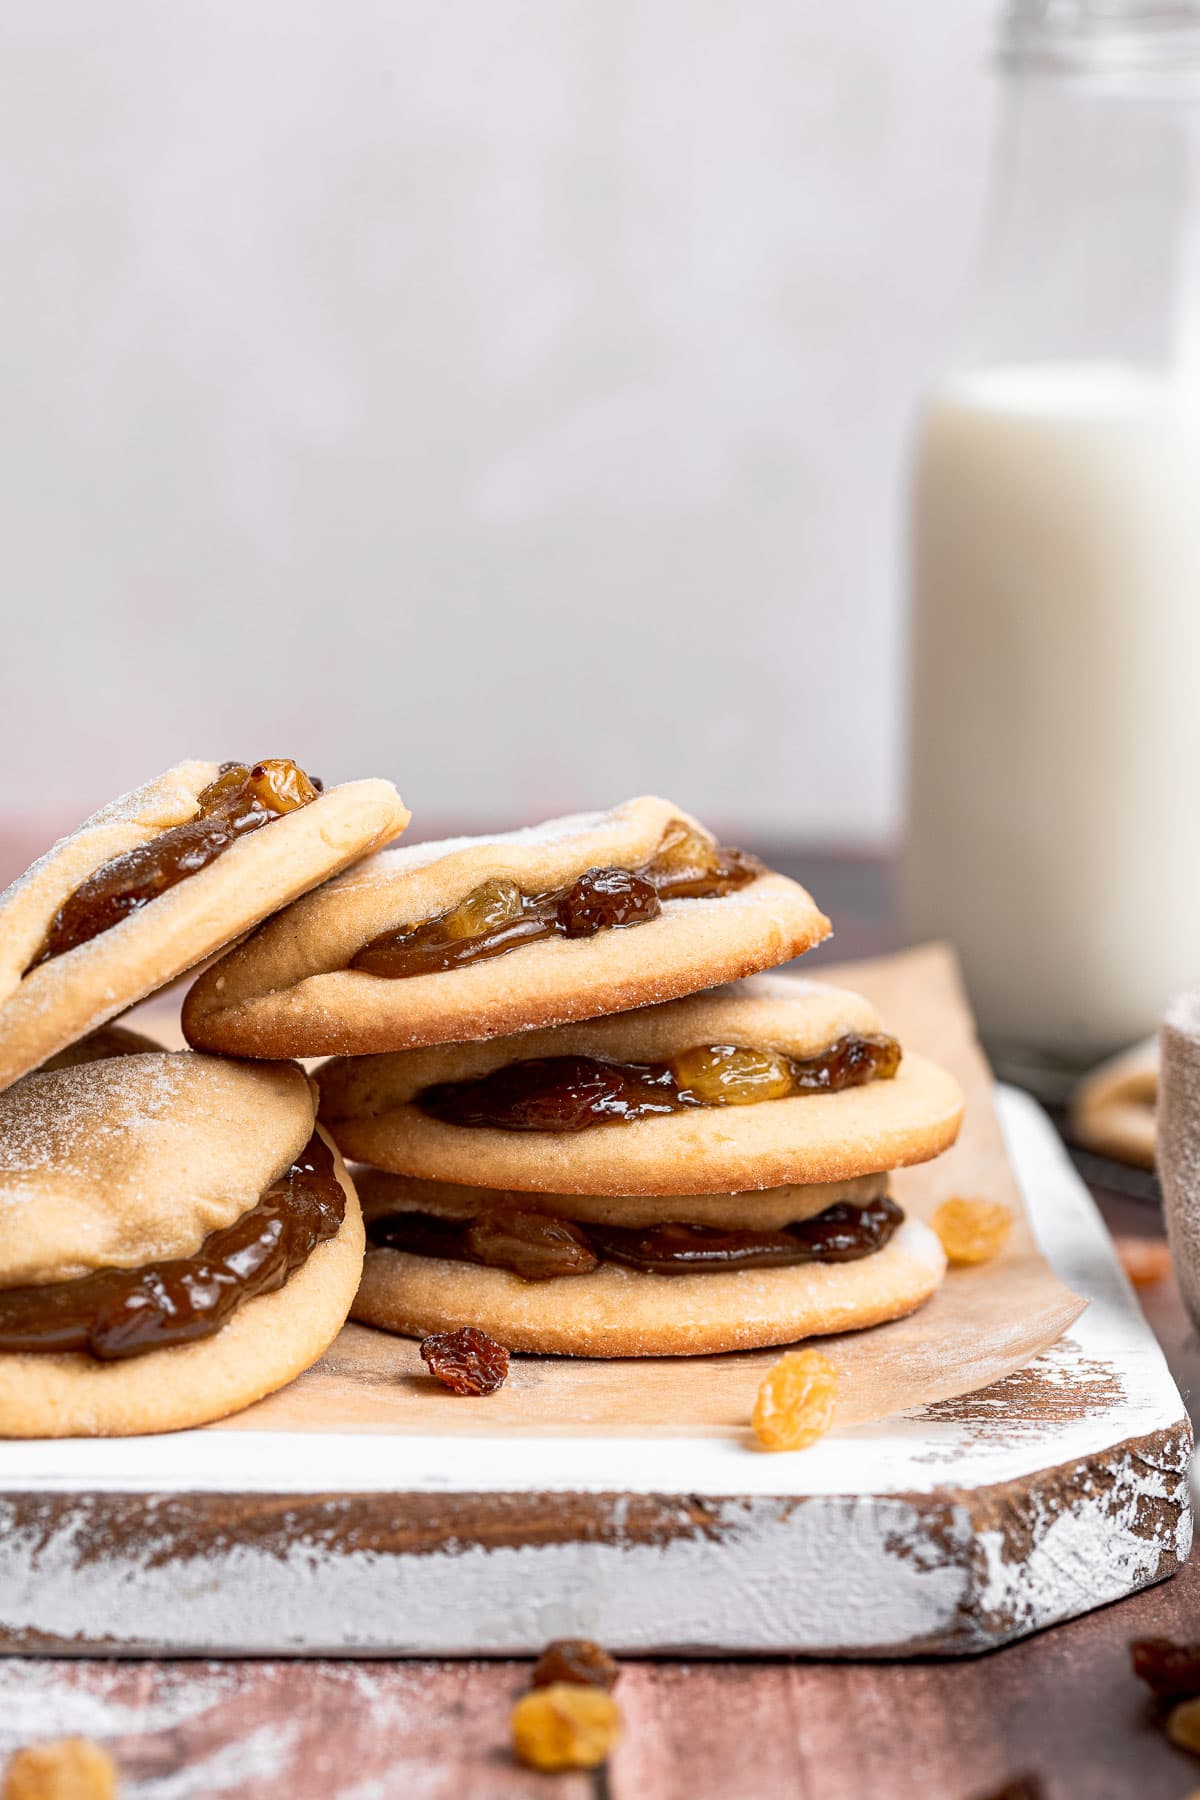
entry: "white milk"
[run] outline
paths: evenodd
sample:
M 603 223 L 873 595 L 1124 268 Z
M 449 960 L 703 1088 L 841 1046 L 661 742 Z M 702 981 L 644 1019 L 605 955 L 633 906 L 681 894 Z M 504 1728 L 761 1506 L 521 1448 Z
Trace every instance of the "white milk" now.
M 914 668 L 906 902 L 911 934 L 950 936 L 960 948 L 984 1033 L 996 1040 L 1086 1058 L 1152 1030 L 1170 993 L 1200 978 L 1200 397 L 1185 405 L 1179 384 L 1116 362 L 1001 367 L 948 378 L 929 397 L 921 429 L 914 503 Z

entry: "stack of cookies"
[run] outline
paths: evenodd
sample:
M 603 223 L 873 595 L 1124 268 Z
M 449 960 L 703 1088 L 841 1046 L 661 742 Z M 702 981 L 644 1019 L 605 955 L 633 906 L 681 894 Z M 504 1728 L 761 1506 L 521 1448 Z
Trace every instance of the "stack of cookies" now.
M 930 1297 L 945 1265 L 933 1232 L 903 1216 L 886 1191 L 889 1170 L 935 1156 L 956 1137 L 962 1096 L 951 1076 L 900 1047 L 860 996 L 792 977 L 757 974 L 810 949 L 831 928 L 803 887 L 715 840 L 697 821 L 664 799 L 643 799 L 509 835 L 388 850 L 295 903 L 199 978 L 183 1010 L 188 1040 L 209 1051 L 259 1057 L 334 1055 L 318 1072 L 321 1120 L 353 1168 L 367 1223 L 368 1252 L 354 1317 L 409 1336 L 476 1326 L 518 1351 L 591 1356 L 677 1355 L 777 1344 L 899 1317 Z
M 0 1436 L 120 1435 L 181 1428 L 234 1412 L 296 1377 L 322 1354 L 344 1324 L 361 1275 L 364 1237 L 357 1198 L 332 1141 L 316 1123 L 316 1089 L 296 1063 L 239 1063 L 189 1052 L 171 1054 L 109 1019 L 226 949 L 276 910 L 399 835 L 410 817 L 390 782 L 356 781 L 326 792 L 291 761 L 272 759 L 258 764 L 186 762 L 102 810 L 50 851 L 0 897 L 0 1429 Z
M 680 1355 L 777 1344 L 899 1317 L 930 1297 L 945 1266 L 936 1238 L 888 1197 L 888 1171 L 939 1154 L 957 1132 L 962 1098 L 951 1076 L 902 1048 L 860 996 L 768 971 L 822 941 L 830 926 L 803 888 L 716 840 L 681 809 L 654 797 L 506 835 L 388 849 L 409 818 L 390 783 L 362 781 L 324 793 L 292 763 L 184 765 L 99 814 L 0 897 L 0 1226 L 0 1434 L 32 1435 L 172 1429 L 233 1411 L 292 1378 L 321 1355 L 347 1316 L 406 1335 L 479 1327 L 513 1350 L 584 1356 Z M 147 994 L 199 966 L 182 1015 L 190 1052 L 167 1054 L 108 1021 Z M 292 1059 L 331 1057 L 310 1079 Z

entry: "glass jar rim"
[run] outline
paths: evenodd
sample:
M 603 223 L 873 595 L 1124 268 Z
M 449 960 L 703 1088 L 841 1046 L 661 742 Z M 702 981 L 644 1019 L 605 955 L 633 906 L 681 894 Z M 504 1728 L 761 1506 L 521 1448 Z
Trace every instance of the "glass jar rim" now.
M 996 55 L 1002 67 L 1062 74 L 1154 75 L 1187 79 L 1200 70 L 1200 0 L 1008 0 L 1002 14 Z

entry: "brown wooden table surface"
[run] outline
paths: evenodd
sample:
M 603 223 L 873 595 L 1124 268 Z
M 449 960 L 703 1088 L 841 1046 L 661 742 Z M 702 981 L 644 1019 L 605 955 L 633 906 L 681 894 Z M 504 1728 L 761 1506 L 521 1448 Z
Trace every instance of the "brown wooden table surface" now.
M 1116 1605 L 974 1660 L 893 1663 L 771 1662 L 630 1662 L 617 1688 L 627 1732 L 605 1772 L 545 1777 L 516 1768 L 507 1751 L 507 1710 L 527 1678 L 523 1663 L 235 1662 L 192 1664 L 28 1661 L 0 1669 L 0 1744 L 20 1729 L 39 1739 L 75 1730 L 108 1737 L 132 1795 L 149 1800 L 401 1800 L 743 1800 L 972 1800 L 1027 1772 L 1040 1776 L 1048 1800 L 1182 1800 L 1200 1787 L 1200 1760 L 1169 1746 L 1129 1665 L 1127 1641 L 1148 1634 L 1200 1637 L 1200 1569 L 1195 1558 L 1177 1578 Z M 838 926 L 836 953 L 841 958 L 891 947 L 888 868 L 878 858 L 780 856 L 807 879 Z M 1143 1303 L 1188 1402 L 1200 1389 L 1200 1355 L 1172 1280 L 1142 1291 Z M 1162 1222 L 1152 1206 L 1100 1191 L 1102 1209 L 1118 1234 L 1158 1237 Z

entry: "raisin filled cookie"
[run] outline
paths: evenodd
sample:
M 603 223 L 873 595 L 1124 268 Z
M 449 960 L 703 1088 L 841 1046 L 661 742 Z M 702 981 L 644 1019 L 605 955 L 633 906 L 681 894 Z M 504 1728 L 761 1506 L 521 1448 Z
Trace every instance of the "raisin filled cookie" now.
M 362 1269 L 363 1233 L 358 1201 L 338 1153 L 316 1126 L 312 1085 L 294 1064 L 231 1064 L 189 1052 L 123 1054 L 27 1077 L 0 1096 L 0 1436 L 129 1435 L 195 1426 L 238 1410 L 293 1379 L 323 1354 L 347 1316 Z
M 358 1171 L 368 1219 L 368 1250 L 355 1318 L 411 1335 L 475 1324 L 518 1351 L 610 1357 L 710 1353 L 776 1344 L 887 1321 L 915 1309 L 935 1292 L 946 1262 L 929 1228 L 906 1217 L 887 1192 L 892 1169 L 938 1155 L 957 1136 L 963 1097 L 952 1077 L 925 1059 L 903 1054 L 866 1001 L 851 993 L 776 974 L 632 1013 L 483 1044 L 333 1061 L 320 1070 L 321 1116 L 345 1153 L 375 1166 Z
M 776 973 L 622 1015 L 487 1042 L 332 1061 L 318 1070 L 322 1119 L 346 1155 L 399 1174 L 496 1188 L 609 1195 L 706 1194 L 838 1181 L 931 1159 L 955 1141 L 963 1098 L 955 1078 L 922 1056 L 904 1054 L 864 997 L 800 978 Z
M 187 1040 L 200 1048 L 247 1056 L 365 1054 L 495 1037 L 664 1001 L 773 966 L 805 951 L 828 935 L 829 923 L 802 887 L 738 851 L 724 849 L 693 819 L 666 800 L 643 796 L 605 813 L 578 815 L 493 838 L 448 840 L 385 852 L 289 908 L 199 978 L 184 1005 Z
M 361 1169 L 355 1173 L 367 1220 L 367 1255 L 353 1316 L 364 1323 L 415 1337 L 472 1324 L 518 1352 L 596 1357 L 691 1355 L 755 1348 L 881 1323 L 909 1313 L 931 1297 L 946 1266 L 938 1240 L 923 1223 L 907 1219 L 888 1196 L 886 1173 L 843 1182 L 720 1195 L 599 1197 L 464 1188 Z
M 139 1000 L 223 949 L 272 912 L 399 835 L 410 817 L 391 784 L 377 779 L 354 782 L 323 792 L 294 763 L 275 758 L 255 765 L 187 762 L 109 805 L 56 845 L 0 896 L 0 1089 Z

